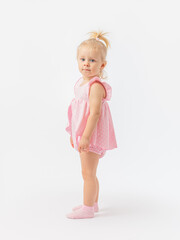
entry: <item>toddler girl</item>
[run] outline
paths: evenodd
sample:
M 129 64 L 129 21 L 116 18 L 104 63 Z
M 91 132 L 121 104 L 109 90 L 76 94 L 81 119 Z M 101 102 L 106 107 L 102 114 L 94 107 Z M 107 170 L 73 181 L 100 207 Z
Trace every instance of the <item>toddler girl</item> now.
M 66 215 L 69 218 L 75 219 L 84 218 L 90 218 L 94 217 L 94 212 L 98 212 L 99 208 L 98 207 L 99 183 L 96 174 L 99 158 L 102 158 L 105 154 L 107 149 L 108 151 L 117 147 L 116 139 L 110 110 L 107 102 L 111 99 L 112 90 L 109 84 L 101 80 L 103 77 L 103 70 L 107 63 L 106 59 L 107 49 L 110 44 L 106 37 L 103 36 L 107 34 L 99 31 L 100 32 L 90 32 L 90 38 L 82 42 L 77 49 L 77 58 L 79 71 L 82 75 L 74 85 L 74 91 L 75 95 L 68 109 L 68 125 L 65 130 L 70 134 L 70 142 L 73 148 L 79 152 L 81 162 L 83 181 L 84 179 L 83 204 L 74 208 L 72 212 Z

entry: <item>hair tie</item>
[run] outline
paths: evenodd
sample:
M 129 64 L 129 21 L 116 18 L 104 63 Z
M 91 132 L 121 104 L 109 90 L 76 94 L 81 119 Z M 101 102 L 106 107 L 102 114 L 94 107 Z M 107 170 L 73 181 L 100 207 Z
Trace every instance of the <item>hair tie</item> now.
M 100 39 L 96 37 L 96 40 L 99 41 Z

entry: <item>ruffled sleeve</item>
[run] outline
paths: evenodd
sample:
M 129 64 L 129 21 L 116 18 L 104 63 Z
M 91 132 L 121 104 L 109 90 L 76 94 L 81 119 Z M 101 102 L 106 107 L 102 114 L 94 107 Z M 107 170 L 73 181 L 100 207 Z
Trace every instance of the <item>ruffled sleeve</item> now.
M 72 108 L 71 103 L 68 108 L 68 124 L 66 125 L 68 125 L 65 129 L 72 137 Z
M 106 90 L 106 97 L 104 98 L 107 102 L 108 101 L 111 99 L 112 95 L 112 90 L 111 86 L 107 83 L 106 82 L 102 82 Z
M 90 79 L 88 94 L 89 97 L 90 91 L 90 87 L 94 82 L 98 82 L 104 87 L 106 94 L 106 98 L 105 96 L 104 100 L 109 101 L 111 98 L 112 94 L 112 90 L 111 86 L 107 83 L 106 82 L 102 82 L 100 78 L 99 77 L 94 77 L 91 81 Z

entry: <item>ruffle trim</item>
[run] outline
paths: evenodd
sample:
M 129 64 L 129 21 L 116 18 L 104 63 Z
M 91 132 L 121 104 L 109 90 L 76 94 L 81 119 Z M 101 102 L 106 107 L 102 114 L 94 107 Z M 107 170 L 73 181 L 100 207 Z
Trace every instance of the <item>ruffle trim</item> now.
M 94 77 L 94 78 L 90 80 L 88 94 L 89 97 L 90 90 L 90 86 L 95 82 L 99 82 L 104 86 L 106 93 L 106 98 L 105 96 L 104 100 L 109 101 L 111 99 L 112 95 L 112 90 L 111 86 L 107 83 L 106 82 L 102 82 L 100 78 L 98 77 Z

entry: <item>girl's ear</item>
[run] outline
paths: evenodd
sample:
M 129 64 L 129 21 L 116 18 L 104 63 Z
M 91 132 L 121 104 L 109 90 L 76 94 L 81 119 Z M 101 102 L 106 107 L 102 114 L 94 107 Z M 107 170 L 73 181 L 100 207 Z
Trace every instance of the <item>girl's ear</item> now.
M 107 62 L 108 61 L 104 61 L 101 66 L 102 69 L 106 66 Z

